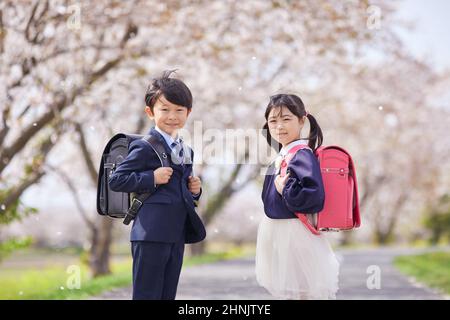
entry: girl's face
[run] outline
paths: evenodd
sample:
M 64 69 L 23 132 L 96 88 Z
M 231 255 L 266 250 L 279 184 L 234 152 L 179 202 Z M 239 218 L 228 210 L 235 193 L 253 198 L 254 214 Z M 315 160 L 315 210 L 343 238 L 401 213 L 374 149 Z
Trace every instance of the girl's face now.
M 274 107 L 270 112 L 268 118 L 268 126 L 270 134 L 275 140 L 285 146 L 291 142 L 300 138 L 300 133 L 303 127 L 306 116 L 300 117 L 294 115 L 287 107 L 283 106 L 281 107 Z

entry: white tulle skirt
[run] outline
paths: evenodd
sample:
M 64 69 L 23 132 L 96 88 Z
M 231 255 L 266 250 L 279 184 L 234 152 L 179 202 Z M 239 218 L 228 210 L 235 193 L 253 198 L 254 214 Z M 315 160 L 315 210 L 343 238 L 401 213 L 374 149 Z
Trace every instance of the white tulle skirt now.
M 324 235 L 314 235 L 297 219 L 271 219 L 264 215 L 258 229 L 256 256 L 256 274 L 257 282 L 266 289 L 275 297 L 282 299 L 335 299 L 338 287 L 339 263 L 329 243 Z

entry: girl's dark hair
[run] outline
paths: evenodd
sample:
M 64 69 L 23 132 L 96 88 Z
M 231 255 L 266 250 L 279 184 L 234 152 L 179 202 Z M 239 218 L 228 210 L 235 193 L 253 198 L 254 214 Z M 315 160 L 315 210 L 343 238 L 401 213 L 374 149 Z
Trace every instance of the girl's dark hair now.
M 308 146 L 314 151 L 322 145 L 323 140 L 323 136 L 322 131 L 315 118 L 310 114 L 306 114 L 305 106 L 302 101 L 297 95 L 289 94 L 278 94 L 270 97 L 270 100 L 265 112 L 265 116 L 266 122 L 263 128 L 263 134 L 267 140 L 268 144 L 275 149 L 278 147 L 278 152 L 283 146 L 275 140 L 270 134 L 267 121 L 270 113 L 274 108 L 280 107 L 280 113 L 283 106 L 287 108 L 295 115 L 300 118 L 306 115 L 310 123 L 310 132 L 308 138 L 304 138 L 309 141 Z
M 191 92 L 184 82 L 178 79 L 174 78 L 170 78 L 171 74 L 176 72 L 176 70 L 166 70 L 160 77 L 154 78 L 152 82 L 148 87 L 145 96 L 145 100 L 146 106 L 150 107 L 153 110 L 154 105 L 159 97 L 162 95 L 170 102 L 177 105 L 183 106 L 191 110 L 193 100 Z

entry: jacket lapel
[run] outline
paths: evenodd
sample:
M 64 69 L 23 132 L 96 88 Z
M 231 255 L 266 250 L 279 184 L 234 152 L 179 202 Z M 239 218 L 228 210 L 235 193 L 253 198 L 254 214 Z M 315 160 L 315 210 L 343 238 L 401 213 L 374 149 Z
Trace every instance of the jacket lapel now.
M 184 166 L 176 164 L 172 161 L 172 156 L 171 158 L 172 151 L 170 147 L 167 144 L 163 136 L 153 127 L 152 127 L 149 132 L 148 134 L 156 136 L 162 143 L 166 151 L 167 155 L 170 160 L 171 163 L 175 168 L 183 170 Z
M 165 149 L 168 156 L 170 156 L 170 155 L 172 151 L 170 147 L 167 144 L 165 140 L 161 134 L 156 130 L 155 131 L 154 127 L 152 128 L 151 128 L 148 134 L 156 136 L 162 143 Z

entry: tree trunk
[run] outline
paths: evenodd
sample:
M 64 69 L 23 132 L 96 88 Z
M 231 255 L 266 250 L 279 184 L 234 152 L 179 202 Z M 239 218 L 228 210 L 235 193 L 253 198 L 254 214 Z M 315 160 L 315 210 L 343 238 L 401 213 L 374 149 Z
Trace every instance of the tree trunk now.
M 341 238 L 339 242 L 339 243 L 341 246 L 345 246 L 350 244 L 354 241 L 353 240 L 352 238 L 353 234 L 354 233 L 350 232 L 343 231 L 342 237 Z
M 437 245 L 442 235 L 442 231 L 444 231 L 440 228 L 432 228 L 432 234 L 429 241 L 430 241 L 431 245 Z
M 91 236 L 92 245 L 91 246 L 89 263 L 93 277 L 97 277 L 103 275 L 110 274 L 111 272 L 109 264 L 110 256 L 110 247 L 112 240 L 113 219 L 108 218 L 103 218 L 100 222 L 100 226 L 94 229 Z
M 199 256 L 205 253 L 206 249 L 206 241 L 200 241 L 202 242 L 195 243 L 190 245 L 190 250 L 191 256 Z
M 393 238 L 393 230 L 391 229 L 385 232 L 379 230 L 374 233 L 374 243 L 380 245 L 387 245 L 392 242 Z

